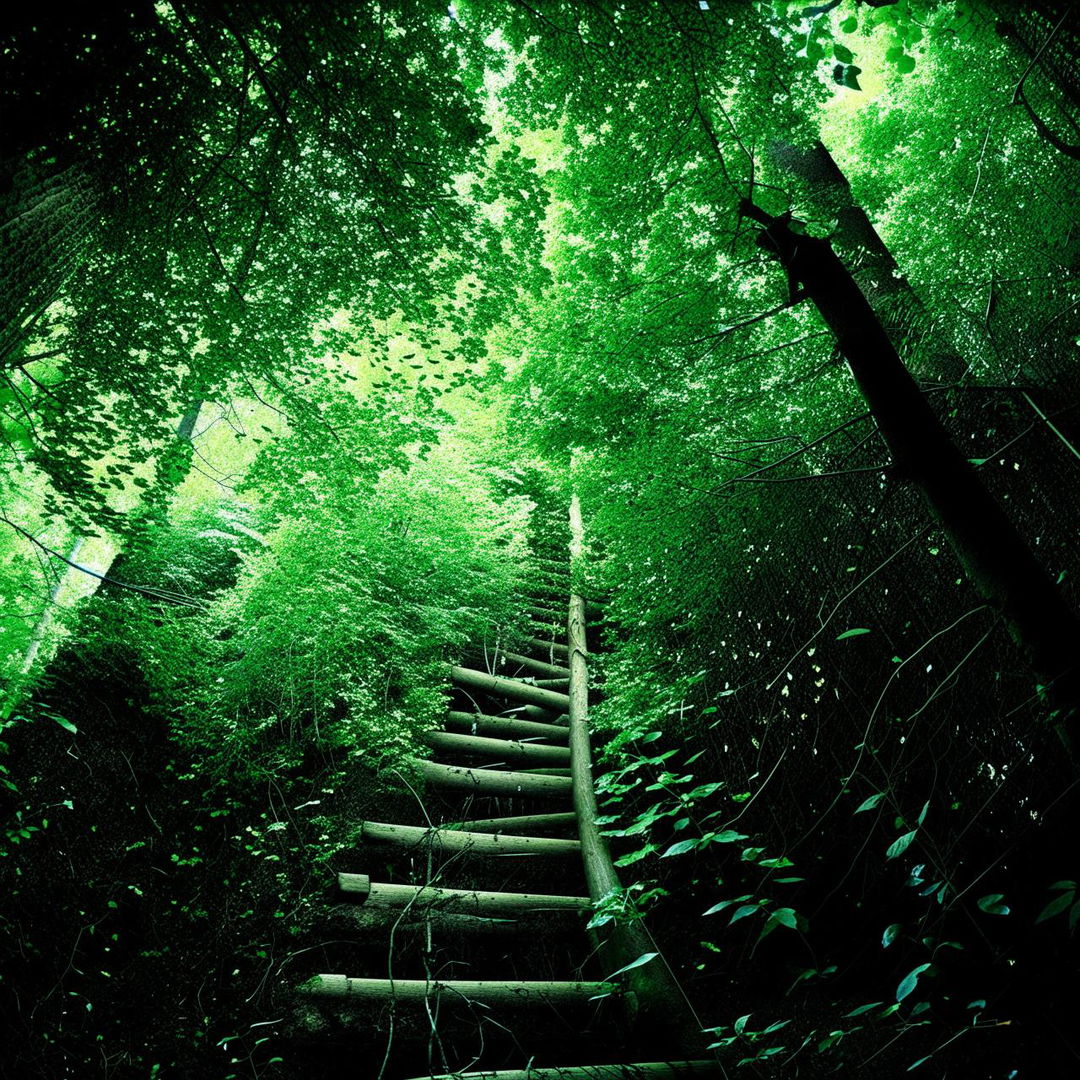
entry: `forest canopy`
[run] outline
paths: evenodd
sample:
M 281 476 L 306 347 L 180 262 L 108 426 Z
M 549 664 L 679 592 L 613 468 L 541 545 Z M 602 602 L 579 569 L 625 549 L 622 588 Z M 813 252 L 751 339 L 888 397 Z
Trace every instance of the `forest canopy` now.
M 423 804 L 418 748 L 446 711 L 447 663 L 524 641 L 527 609 L 575 495 L 584 509 L 586 552 L 573 563 L 574 587 L 604 612 L 590 630 L 590 675 L 604 693 L 592 712 L 602 821 L 625 887 L 598 919 L 648 919 L 729 1075 L 1064 1076 L 1073 1065 L 1078 868 L 1070 839 L 1076 811 L 1078 437 L 1080 21 L 1068 3 L 931 0 L 497 0 L 351 2 L 142 0 L 114 9 L 75 3 L 5 13 L 0 30 L 2 297 L 0 304 L 0 780 L 3 796 L 0 1004 L 10 1076 L 294 1076 L 329 1066 L 347 1040 L 289 1005 L 306 952 L 323 948 L 329 879 L 361 846 L 357 824 L 370 807 Z

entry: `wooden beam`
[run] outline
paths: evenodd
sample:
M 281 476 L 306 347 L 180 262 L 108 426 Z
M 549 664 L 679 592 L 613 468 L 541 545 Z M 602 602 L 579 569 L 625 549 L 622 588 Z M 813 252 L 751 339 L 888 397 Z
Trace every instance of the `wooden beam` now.
M 436 787 L 463 790 L 484 795 L 567 796 L 572 789 L 569 777 L 537 775 L 521 771 L 470 769 L 465 767 L 446 765 L 429 761 L 420 761 L 419 768 L 426 781 Z
M 533 705 L 526 705 L 521 712 L 530 719 L 557 725 L 569 725 L 569 715 L 567 711 L 560 712 Z
M 562 678 L 568 678 L 570 673 L 567 667 L 546 662 L 528 656 L 513 652 L 502 652 L 496 655 L 499 662 L 505 661 L 511 664 L 520 666 L 540 676 Z
M 447 715 L 447 726 L 465 730 L 471 734 L 486 736 L 504 736 L 513 739 L 539 738 L 564 743 L 568 740 L 568 730 L 565 726 L 549 723 L 542 723 L 510 717 L 498 717 L 476 713 L 451 710 Z
M 428 731 L 421 738 L 430 747 L 436 750 L 481 756 L 512 762 L 520 762 L 538 765 L 545 763 L 569 765 L 571 751 L 565 746 L 551 746 L 535 743 L 525 743 L 504 739 L 483 737 L 439 731 Z
M 450 671 L 453 682 L 468 688 L 550 709 L 560 713 L 567 710 L 569 706 L 569 700 L 567 695 L 533 686 L 513 679 L 493 675 L 451 664 Z
M 373 882 L 368 875 L 342 873 L 338 875 L 339 887 L 344 894 L 365 904 L 397 908 L 413 905 L 441 910 L 488 916 L 498 913 L 516 913 L 562 911 L 577 912 L 589 910 L 592 905 L 588 897 L 580 896 L 470 890 Z
M 528 613 L 541 621 L 556 625 L 560 623 L 563 617 L 562 613 L 553 609 L 536 605 L 528 605 L 525 609 Z
M 569 691 L 569 677 L 561 678 L 534 679 L 532 684 L 539 687 L 565 693 Z
M 571 675 L 569 702 L 573 808 L 578 815 L 582 857 L 589 896 L 595 901 L 621 888 L 606 840 L 596 824 L 597 806 L 592 770 L 588 713 L 588 677 L 586 659 L 586 615 L 584 599 L 575 594 L 570 597 L 568 609 L 568 640 Z M 658 954 L 648 963 L 633 968 L 623 977 L 640 1009 L 634 1021 L 652 1029 L 651 1034 L 696 1053 L 706 1048 L 701 1026 L 664 957 Z M 640 919 L 613 924 L 600 930 L 601 954 L 609 970 L 619 970 L 647 952 L 657 953 L 657 947 Z M 576 564 L 583 556 L 584 533 L 579 500 L 575 494 L 570 505 L 571 555 Z
M 565 659 L 568 657 L 568 647 L 564 644 L 535 637 L 531 637 L 527 639 L 527 644 L 540 654 L 541 656 L 558 657 Z
M 461 829 L 482 832 L 504 832 L 511 833 L 530 832 L 535 829 L 562 828 L 577 828 L 577 816 L 573 811 L 473 819 L 441 825 L 442 828 Z
M 429 1074 L 413 1080 L 709 1080 L 729 1076 L 715 1059 L 694 1061 L 656 1062 L 570 1066 L 530 1067 L 524 1070 L 506 1070 L 442 1074 L 432 1078 Z
M 548 981 L 487 981 L 465 980 L 430 981 L 415 979 L 354 978 L 338 974 L 318 974 L 300 987 L 299 992 L 317 997 L 384 1002 L 392 1000 L 421 1003 L 434 997 L 446 1001 L 454 998 L 489 1005 L 586 1005 L 592 997 L 616 994 L 619 989 L 616 984 L 608 982 Z
M 571 855 L 580 851 L 580 841 L 570 839 L 528 836 L 517 836 L 402 825 L 365 821 L 361 825 L 361 836 L 366 840 L 393 843 L 404 846 L 429 845 L 437 851 L 467 851 L 478 854 L 509 855 L 531 854 L 542 855 Z

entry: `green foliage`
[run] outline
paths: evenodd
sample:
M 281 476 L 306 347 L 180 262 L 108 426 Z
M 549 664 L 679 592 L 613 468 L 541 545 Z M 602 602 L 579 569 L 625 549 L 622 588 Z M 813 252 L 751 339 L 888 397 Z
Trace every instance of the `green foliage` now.
M 89 629 L 100 642 L 134 655 L 183 747 L 205 754 L 207 770 L 266 775 L 296 767 L 309 751 L 401 766 L 419 732 L 436 725 L 443 711 L 446 651 L 492 635 L 511 620 L 527 504 L 519 499 L 500 502 L 486 491 L 484 478 L 462 458 L 460 448 L 435 448 L 409 462 L 399 440 L 415 438 L 415 428 L 391 413 L 381 447 L 367 409 L 341 401 L 327 413 L 339 449 L 362 437 L 364 454 L 306 453 L 310 432 L 275 441 L 261 454 L 248 483 L 259 486 L 265 523 L 244 524 L 244 509 L 224 507 L 154 532 L 129 574 L 182 590 L 191 576 L 213 582 L 208 562 L 231 569 L 230 588 L 204 600 L 198 615 L 184 609 L 149 610 L 140 598 L 116 595 Z

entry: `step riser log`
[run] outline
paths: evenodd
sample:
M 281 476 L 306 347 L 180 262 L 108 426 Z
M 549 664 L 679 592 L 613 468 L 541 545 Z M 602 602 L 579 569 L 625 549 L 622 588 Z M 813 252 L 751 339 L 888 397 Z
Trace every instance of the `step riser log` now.
M 533 637 L 527 640 L 527 644 L 536 652 L 540 659 L 558 658 L 565 661 L 568 657 L 568 648 L 565 644 L 545 640 L 541 638 Z
M 443 828 L 460 829 L 477 832 L 512 833 L 531 833 L 536 830 L 559 829 L 577 829 L 577 815 L 572 811 L 541 814 L 500 817 L 467 820 L 442 826 Z
M 339 887 L 344 895 L 370 905 L 399 909 L 409 905 L 449 912 L 459 912 L 472 915 L 525 914 L 532 912 L 579 912 L 591 910 L 591 903 L 587 897 L 577 896 L 471 890 L 393 884 L 373 882 L 368 875 L 342 873 L 338 877 Z
M 317 997 L 379 1002 L 391 1000 L 422 1003 L 429 999 L 470 1001 L 490 1005 L 584 1005 L 593 996 L 617 993 L 617 984 L 604 982 L 488 981 L 458 980 L 439 982 L 409 979 L 394 980 L 347 977 L 335 974 L 319 974 L 300 988 L 302 992 Z
M 681 1062 L 647 1062 L 643 1063 L 529 1068 L 528 1070 L 507 1070 L 445 1074 L 432 1078 L 427 1076 L 413 1080 L 714 1080 L 728 1076 L 717 1061 L 685 1061 Z
M 446 752 L 474 755 L 502 761 L 540 765 L 545 764 L 569 764 L 570 752 L 568 747 L 516 742 L 510 740 L 489 738 L 438 731 L 425 733 L 423 741 L 433 749 Z
M 558 623 L 565 620 L 565 613 L 554 609 L 534 605 L 530 605 L 525 608 L 527 613 L 542 622 L 549 623 Z
M 451 766 L 422 760 L 419 764 L 421 773 L 429 784 L 439 788 L 466 791 L 483 795 L 518 795 L 540 797 L 568 797 L 572 786 L 568 777 L 535 775 L 528 772 L 472 769 L 459 766 Z
M 565 666 L 553 664 L 532 658 L 522 654 L 512 652 L 498 653 L 498 659 L 500 663 L 504 661 L 508 664 L 521 666 L 534 673 L 544 677 L 569 678 L 569 669 Z
M 518 740 L 540 738 L 550 741 L 564 743 L 568 740 L 568 728 L 553 724 L 548 724 L 508 717 L 496 717 L 479 714 L 456 711 L 449 711 L 447 718 L 447 725 L 477 736 L 505 737 Z
M 569 669 L 563 664 L 553 663 L 516 652 L 500 651 L 485 654 L 481 653 L 470 653 L 470 662 L 482 663 L 486 666 L 495 666 L 500 670 L 493 673 L 513 678 L 529 677 L 540 678 L 556 678 L 565 679 L 569 678 Z M 526 672 L 518 671 L 522 667 Z
M 538 722 L 546 722 L 553 725 L 561 726 L 569 724 L 569 712 L 558 712 L 538 706 L 526 705 L 522 711 L 525 717 Z
M 466 851 L 477 854 L 506 855 L 522 855 L 527 854 L 565 856 L 579 854 L 580 841 L 570 839 L 527 836 L 521 836 L 427 828 L 365 821 L 360 829 L 364 840 L 392 843 L 404 846 L 430 845 L 433 850 L 453 852 Z
M 569 700 L 568 696 L 503 677 L 490 675 L 484 672 L 453 665 L 450 669 L 451 677 L 456 684 L 468 688 L 553 710 L 559 713 L 567 711 L 569 707 Z

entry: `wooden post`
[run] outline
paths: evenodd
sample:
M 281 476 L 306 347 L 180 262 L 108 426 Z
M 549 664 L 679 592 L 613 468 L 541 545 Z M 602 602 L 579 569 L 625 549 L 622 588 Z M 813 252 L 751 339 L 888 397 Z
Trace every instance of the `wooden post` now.
M 570 596 L 567 626 L 570 669 L 569 705 L 571 764 L 574 809 L 578 815 L 581 850 L 588 892 L 594 902 L 622 889 L 608 847 L 596 823 L 597 807 L 592 769 L 589 727 L 585 603 L 577 593 Z M 640 1009 L 636 1034 L 650 1038 L 663 1037 L 689 1049 L 702 1049 L 705 1044 L 700 1025 L 662 955 L 657 955 L 649 962 L 628 972 L 626 978 Z M 660 952 L 640 920 L 612 924 L 602 935 L 602 956 L 613 972 L 649 952 Z M 578 564 L 583 556 L 583 526 L 580 503 L 575 494 L 570 505 L 571 563 Z

